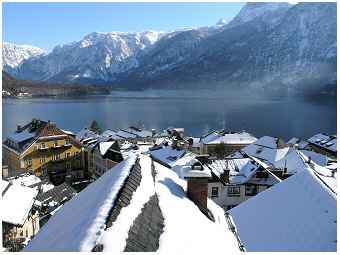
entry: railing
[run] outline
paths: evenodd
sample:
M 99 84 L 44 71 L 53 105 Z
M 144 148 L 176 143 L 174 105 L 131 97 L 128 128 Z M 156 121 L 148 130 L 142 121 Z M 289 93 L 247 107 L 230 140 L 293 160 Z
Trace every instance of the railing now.
M 241 252 L 246 252 L 246 250 L 244 246 L 241 241 L 240 237 L 238 235 L 232 219 L 228 212 L 225 212 L 225 216 L 228 224 L 228 228 L 235 236 L 237 240 L 239 248 Z

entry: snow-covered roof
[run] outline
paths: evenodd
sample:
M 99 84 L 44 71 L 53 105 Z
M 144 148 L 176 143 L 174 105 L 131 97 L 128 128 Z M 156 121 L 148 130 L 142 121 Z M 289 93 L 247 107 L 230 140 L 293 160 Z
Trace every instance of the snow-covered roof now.
M 149 152 L 149 154 L 156 158 L 160 160 L 171 167 L 174 166 L 176 161 L 182 157 L 185 152 L 185 150 L 181 150 L 173 149 L 172 146 L 167 146 L 163 148 L 158 150 Z
M 89 138 L 95 138 L 95 133 L 92 131 L 88 129 L 84 130 L 86 129 L 83 129 L 76 134 L 76 138 L 78 141 L 82 141 Z
M 306 168 L 309 168 L 309 166 L 307 163 L 307 162 L 300 152 L 297 150 L 295 150 L 288 154 L 280 160 L 277 161 L 273 163 L 274 166 L 281 169 L 287 168 L 287 173 L 293 174 L 297 173 Z
M 8 136 L 8 138 L 18 143 L 23 142 L 21 141 L 25 141 L 32 138 L 37 134 L 35 133 L 31 133 L 27 130 L 26 129 L 21 132 L 12 134 L 13 135 Z
M 19 176 L 12 179 L 11 178 L 11 183 L 14 185 L 29 186 L 34 184 L 37 183 L 41 182 L 41 179 L 35 175 L 33 174 L 27 174 L 25 175 Z
M 305 169 L 291 177 L 251 198 L 229 211 L 232 216 L 243 244 L 248 252 L 316 252 L 337 251 L 337 195 L 319 179 L 313 170 Z
M 315 135 L 307 140 L 309 142 L 322 147 L 325 149 L 335 152 L 337 151 L 337 135 L 330 135 L 321 133 L 316 135 Z
M 280 182 L 281 182 L 281 180 L 269 171 L 266 170 L 267 166 L 262 162 L 258 160 L 255 158 L 251 157 L 247 163 L 241 168 L 240 168 L 238 173 L 230 180 L 230 184 L 240 184 L 249 183 L 263 185 L 274 185 Z M 258 177 L 257 174 L 259 172 L 265 172 L 265 177 Z
M 99 142 L 98 144 L 99 150 L 102 156 L 104 156 L 104 155 L 107 151 L 112 145 L 112 144 L 116 142 L 114 141 L 108 141 L 104 142 Z
M 38 193 L 37 189 L 16 185 L 10 185 L 8 181 L 1 180 L 2 201 L 1 202 L 1 217 L 3 222 L 7 222 L 16 225 L 22 226 L 25 222 L 32 207 L 35 199 Z
M 263 136 L 258 140 L 242 149 L 241 150 L 249 155 L 253 156 L 267 163 L 273 163 L 281 159 L 289 152 L 290 148 L 290 146 L 281 139 L 276 137 L 267 136 Z
M 256 141 L 257 139 L 251 135 L 245 132 L 237 133 L 228 133 L 228 132 L 223 135 L 221 132 L 217 132 L 215 131 L 202 138 L 201 141 L 205 144 L 218 144 L 222 142 L 226 143 L 227 144 L 250 144 Z
M 311 151 L 305 150 L 300 150 L 302 153 L 308 157 L 311 157 L 312 161 L 321 166 L 326 166 L 328 162 L 329 158 L 326 155 Z
M 107 129 L 109 130 L 104 131 L 101 135 L 102 136 L 108 137 L 112 137 L 116 135 L 118 133 L 114 131 Z
M 178 177 L 176 173 L 167 168 L 155 162 L 153 171 L 151 159 L 144 155 L 131 156 L 106 173 L 99 179 L 86 188 L 62 207 L 44 226 L 22 251 L 31 252 L 46 251 L 51 252 L 58 251 L 73 252 L 78 251 L 89 252 L 100 245 L 103 252 L 120 252 L 126 249 L 134 249 L 131 242 L 134 238 L 139 240 L 141 246 L 145 246 L 149 239 L 137 239 L 144 234 L 148 235 L 148 230 L 155 234 L 150 238 L 157 241 L 158 247 L 151 247 L 158 251 L 175 252 L 211 252 L 212 247 L 215 252 L 234 252 L 239 251 L 236 239 L 228 228 L 222 210 L 209 200 L 208 206 L 215 218 L 215 222 L 209 220 L 185 194 L 186 182 Z M 152 232 L 156 228 L 160 225 L 147 225 L 149 220 L 144 219 L 145 230 L 139 230 L 135 227 L 143 213 L 145 206 L 150 204 L 151 198 L 154 205 L 150 210 L 156 212 L 154 208 L 159 208 L 164 226 L 158 233 Z M 125 188 L 125 183 L 132 171 L 139 171 L 140 184 L 136 188 L 134 192 L 130 193 L 130 201 L 118 211 L 115 205 L 120 191 Z M 108 219 L 108 215 L 115 215 L 115 220 Z M 127 198 L 120 198 L 118 202 L 123 200 Z M 148 213 L 149 216 L 154 217 L 152 213 Z M 107 220 L 112 223 L 107 225 Z

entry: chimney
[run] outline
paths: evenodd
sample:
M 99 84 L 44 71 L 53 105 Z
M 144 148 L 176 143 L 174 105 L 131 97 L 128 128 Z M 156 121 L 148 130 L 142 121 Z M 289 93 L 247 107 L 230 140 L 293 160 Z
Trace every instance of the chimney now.
M 8 166 L 2 166 L 2 175 L 3 177 L 7 177 L 8 175 Z
M 33 124 L 37 121 L 35 120 L 37 119 L 33 118 Z
M 21 125 L 17 125 L 17 132 L 21 132 L 22 130 L 22 126 Z
M 334 178 L 335 178 L 335 172 L 334 168 L 331 172 L 331 177 Z
M 37 124 L 40 125 L 41 121 L 39 120 L 41 119 L 37 120 Z
M 287 160 L 285 160 L 285 164 L 283 172 L 285 175 L 287 173 L 287 169 L 286 164 Z
M 208 180 L 211 176 L 210 170 L 205 170 L 202 165 L 198 160 L 194 159 L 190 161 L 190 165 L 183 166 L 181 172 L 182 170 L 182 175 L 187 181 L 187 194 L 188 198 L 192 200 L 195 203 L 207 209 L 208 186 Z
M 48 122 L 51 126 L 52 122 L 51 119 L 50 121 L 49 119 Z
M 131 132 L 133 135 L 135 132 L 135 131 L 132 127 Z
M 99 138 L 99 136 L 97 132 L 95 132 L 95 139 Z
M 311 163 L 311 156 L 308 156 L 308 162 L 306 163 Z
M 156 135 L 156 129 L 152 129 L 151 131 L 152 133 L 152 137 Z
M 145 125 L 143 125 L 143 131 L 145 131 Z
M 228 160 L 226 163 L 226 169 L 225 169 L 223 174 L 220 175 L 222 176 L 220 176 L 222 180 L 226 183 L 229 183 L 230 171 L 230 169 L 228 167 Z
M 223 137 L 224 135 L 225 137 L 225 130 L 223 128 L 221 132 Z
M 84 130 L 84 131 L 85 136 L 88 132 L 87 127 L 85 127 Z

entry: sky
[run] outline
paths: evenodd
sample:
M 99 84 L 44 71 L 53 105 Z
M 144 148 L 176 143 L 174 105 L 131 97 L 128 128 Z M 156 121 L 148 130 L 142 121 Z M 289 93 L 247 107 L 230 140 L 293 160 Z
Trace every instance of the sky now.
M 51 52 L 55 46 L 69 43 L 83 39 L 87 35 L 93 32 L 109 32 L 113 31 L 128 32 L 146 30 L 171 31 L 181 28 L 193 27 L 214 26 L 221 17 L 227 21 L 235 17 L 245 4 L 245 2 L 99 2 L 2 2 L 2 41 L 19 45 L 28 45 L 35 46 L 44 50 Z

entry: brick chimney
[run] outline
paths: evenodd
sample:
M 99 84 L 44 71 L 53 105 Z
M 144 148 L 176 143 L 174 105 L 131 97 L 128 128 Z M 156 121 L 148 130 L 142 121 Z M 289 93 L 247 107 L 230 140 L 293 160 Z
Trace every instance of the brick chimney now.
M 211 176 L 211 172 L 207 169 L 205 170 L 202 165 L 198 160 L 194 159 L 190 161 L 190 165 L 183 166 L 182 169 L 182 174 L 185 179 L 187 179 L 187 197 L 193 201 L 193 202 L 202 206 L 207 209 L 208 186 L 208 180 Z
M 226 183 L 229 183 L 230 171 L 230 169 L 228 167 L 228 160 L 226 163 L 226 169 L 225 169 L 223 174 L 220 175 L 221 179 Z

